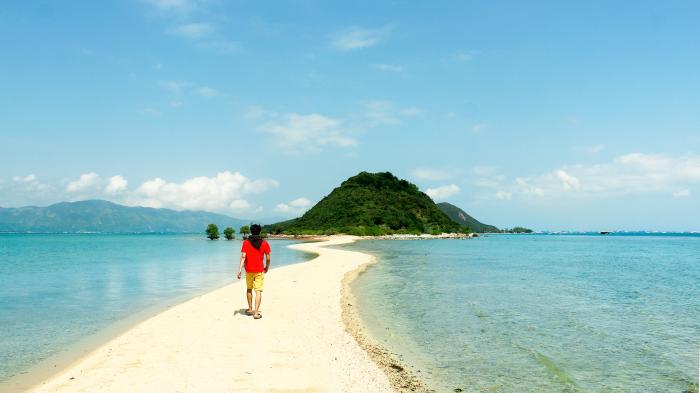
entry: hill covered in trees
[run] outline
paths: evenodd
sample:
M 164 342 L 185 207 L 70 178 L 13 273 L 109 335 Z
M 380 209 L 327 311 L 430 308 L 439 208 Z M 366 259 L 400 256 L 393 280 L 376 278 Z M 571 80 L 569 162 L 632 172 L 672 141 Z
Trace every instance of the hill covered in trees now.
M 496 233 L 501 232 L 498 228 L 492 225 L 484 224 L 472 217 L 459 207 L 446 202 L 441 202 L 436 205 L 449 217 L 461 226 L 466 227 L 475 232 L 480 233 Z
M 466 230 L 443 213 L 430 197 L 419 190 L 417 186 L 405 180 L 399 179 L 389 172 L 374 173 L 363 172 L 347 179 L 302 216 L 298 218 L 266 226 L 266 232 L 277 234 L 322 234 L 345 233 L 357 235 L 379 235 L 391 233 L 426 233 L 459 232 Z
M 201 233 L 209 223 L 216 223 L 224 227 L 228 226 L 237 227 L 248 224 L 248 221 L 234 218 L 224 215 L 199 211 L 181 211 L 144 207 L 129 207 L 102 200 L 87 200 L 76 202 L 63 202 L 44 207 L 31 206 L 16 208 L 0 208 L 0 232 L 78 233 L 83 232 L 126 233 Z

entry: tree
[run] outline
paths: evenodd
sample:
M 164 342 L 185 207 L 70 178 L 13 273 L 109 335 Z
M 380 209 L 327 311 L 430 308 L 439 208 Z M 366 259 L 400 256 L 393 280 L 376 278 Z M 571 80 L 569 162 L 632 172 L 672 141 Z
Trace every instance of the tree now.
M 227 240 L 231 240 L 235 238 L 234 233 L 234 229 L 231 227 L 226 227 L 223 232 Z
M 215 224 L 209 224 L 206 229 L 206 233 L 207 237 L 211 240 L 215 240 L 220 238 L 218 226 Z
M 243 235 L 244 237 L 248 234 L 250 233 L 250 227 L 248 226 L 242 226 L 239 231 L 239 233 Z

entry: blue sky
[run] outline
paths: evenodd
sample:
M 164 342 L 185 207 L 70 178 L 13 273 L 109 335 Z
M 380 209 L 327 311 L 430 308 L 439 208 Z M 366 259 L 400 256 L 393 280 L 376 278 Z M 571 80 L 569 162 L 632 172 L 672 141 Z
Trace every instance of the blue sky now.
M 361 2 L 263 2 L 202 0 L 136 0 L 115 2 L 11 2 L 0 11 L 0 206 L 46 205 L 57 201 L 102 198 L 125 204 L 215 211 L 246 218 L 292 217 L 302 213 L 342 181 L 360 171 L 388 171 L 414 182 L 438 201 L 451 201 L 482 221 L 504 227 L 523 225 L 543 230 L 590 229 L 700 230 L 700 24 L 700 2 L 602 1 L 568 2 L 549 1 Z

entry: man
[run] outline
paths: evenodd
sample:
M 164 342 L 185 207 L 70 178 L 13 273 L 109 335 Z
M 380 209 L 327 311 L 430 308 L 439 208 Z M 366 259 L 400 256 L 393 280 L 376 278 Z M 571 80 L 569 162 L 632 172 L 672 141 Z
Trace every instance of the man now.
M 240 279 L 242 274 L 242 270 L 245 265 L 246 273 L 247 295 L 248 306 L 247 315 L 254 315 L 254 319 L 259 319 L 263 317 L 259 312 L 264 281 L 264 274 L 268 271 L 270 264 L 270 247 L 267 241 L 263 240 L 260 235 L 261 231 L 261 226 L 257 224 L 253 224 L 250 228 L 251 235 L 243 241 L 241 252 L 241 258 L 237 278 Z M 256 293 L 255 300 L 255 308 L 252 307 L 252 292 L 254 289 Z M 263 267 L 263 256 L 266 260 L 266 264 Z

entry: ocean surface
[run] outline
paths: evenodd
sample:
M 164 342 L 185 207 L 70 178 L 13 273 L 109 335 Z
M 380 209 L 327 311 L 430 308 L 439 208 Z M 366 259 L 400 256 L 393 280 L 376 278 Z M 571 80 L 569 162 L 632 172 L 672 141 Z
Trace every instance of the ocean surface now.
M 358 311 L 373 336 L 414 367 L 414 371 L 439 391 L 490 392 L 698 392 L 698 358 L 700 346 L 700 236 L 656 236 L 542 235 L 496 235 L 467 240 L 362 241 L 346 247 L 376 255 L 380 262 L 371 266 L 353 282 L 352 289 L 358 299 Z
M 70 350 L 88 337 L 99 334 L 109 327 L 139 313 L 160 309 L 233 282 L 238 268 L 241 244 L 240 240 L 227 240 L 210 241 L 202 235 L 115 235 L 93 234 L 53 235 L 31 234 L 0 234 L 0 386 L 13 376 L 23 373 L 43 360 Z M 271 240 L 272 256 L 272 268 L 309 259 L 311 255 L 286 248 L 292 241 Z M 245 307 L 245 296 L 241 294 L 241 307 Z

